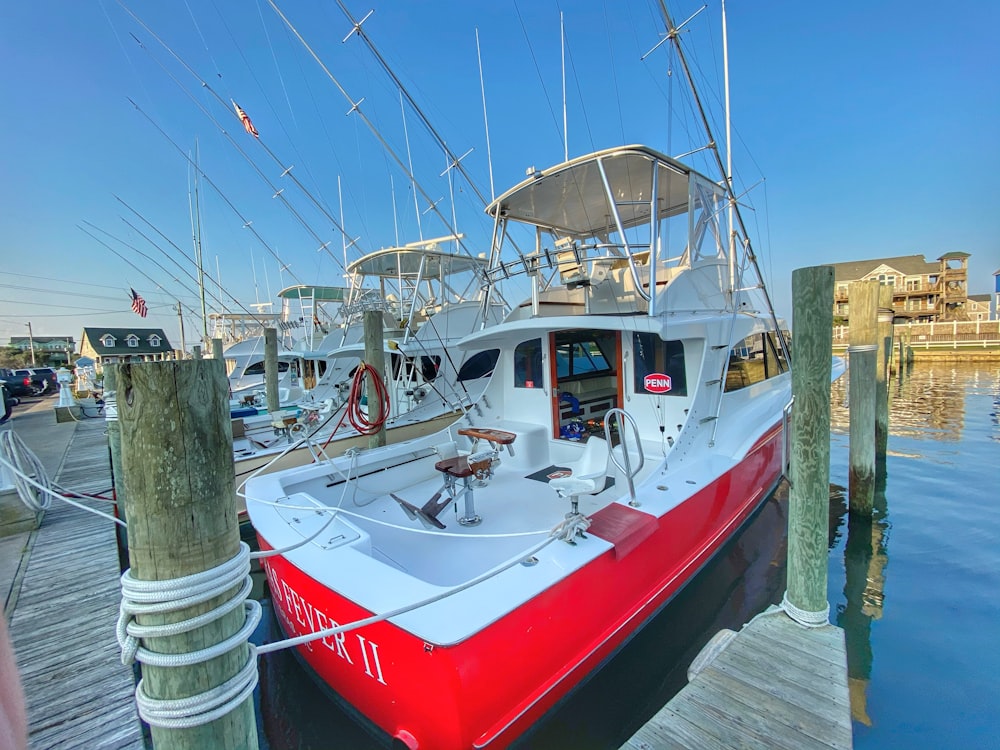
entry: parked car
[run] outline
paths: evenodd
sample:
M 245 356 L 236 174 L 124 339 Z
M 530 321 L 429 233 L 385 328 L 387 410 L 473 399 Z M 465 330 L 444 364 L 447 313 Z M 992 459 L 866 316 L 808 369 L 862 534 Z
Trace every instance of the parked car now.
M 19 403 L 19 399 L 11 395 L 7 389 L 7 385 L 5 380 L 0 379 L 0 401 L 2 401 L 2 409 L 0 409 L 0 425 L 5 423 L 10 419 L 12 408 Z
M 19 381 L 28 391 L 27 395 L 36 396 L 46 392 L 56 392 L 59 388 L 57 374 L 53 368 L 24 368 L 12 370 L 14 379 Z
M 16 398 L 35 395 L 37 391 L 36 386 L 28 375 L 16 375 L 14 370 L 4 368 L 0 368 L 0 377 L 9 395 Z
M 46 391 L 59 390 L 60 386 L 58 379 L 58 375 L 55 369 L 50 367 L 44 367 L 40 368 L 32 368 L 32 380 L 40 385 L 46 383 Z

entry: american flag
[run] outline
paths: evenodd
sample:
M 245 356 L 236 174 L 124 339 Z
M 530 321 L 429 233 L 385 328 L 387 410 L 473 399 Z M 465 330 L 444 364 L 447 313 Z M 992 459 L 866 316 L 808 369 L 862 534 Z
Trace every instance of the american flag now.
M 246 131 L 255 137 L 259 138 L 259 134 L 246 113 L 240 106 L 233 101 L 233 105 Z
M 131 310 L 144 318 L 147 316 L 147 306 L 145 301 L 135 290 L 130 288 L 132 302 L 131 303 Z

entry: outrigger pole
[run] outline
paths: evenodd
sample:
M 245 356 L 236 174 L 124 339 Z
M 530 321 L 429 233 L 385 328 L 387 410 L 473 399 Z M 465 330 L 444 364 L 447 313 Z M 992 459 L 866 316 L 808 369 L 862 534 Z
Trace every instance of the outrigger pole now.
M 708 146 L 715 158 L 719 171 L 724 177 L 731 210 L 739 226 L 746 256 L 752 264 L 760 283 L 760 289 L 768 306 L 768 310 L 776 331 L 780 331 L 776 314 L 750 241 L 748 233 L 732 188 L 731 176 L 722 160 L 704 107 L 699 96 L 692 74 L 680 42 L 679 27 L 675 27 L 666 6 L 665 0 L 659 0 L 659 6 L 667 28 L 667 37 L 672 43 L 676 51 L 704 128 L 709 140 Z M 783 335 L 778 335 L 779 343 L 787 361 L 791 361 L 787 346 Z M 735 297 L 733 297 L 734 309 L 735 311 Z M 728 101 L 728 83 L 727 85 L 727 103 Z M 727 124 L 728 122 L 728 105 L 727 107 Z M 728 68 L 726 76 L 728 82 Z

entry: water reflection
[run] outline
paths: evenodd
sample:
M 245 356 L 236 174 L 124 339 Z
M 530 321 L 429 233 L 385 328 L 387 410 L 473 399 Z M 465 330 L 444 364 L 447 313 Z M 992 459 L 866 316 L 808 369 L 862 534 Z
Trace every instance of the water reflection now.
M 922 363 L 905 368 L 902 377 L 893 378 L 889 384 L 889 431 L 892 436 L 932 439 L 953 442 L 960 440 L 966 423 L 965 406 L 966 392 L 987 388 L 995 394 L 1000 383 L 1000 366 L 957 362 L 942 363 Z M 849 371 L 831 386 L 831 425 L 834 432 L 849 432 L 848 392 L 850 375 Z
M 871 641 L 872 620 L 881 619 L 885 595 L 885 573 L 888 562 L 888 545 L 890 524 L 885 490 L 887 477 L 885 461 L 878 461 L 876 468 L 873 511 L 871 518 L 847 512 L 847 538 L 844 547 L 845 582 L 843 592 L 845 601 L 837 606 L 835 624 L 844 629 L 847 653 L 848 677 L 852 718 L 866 726 L 873 725 L 867 708 L 868 690 L 872 674 L 873 656 Z
M 1000 506 L 996 501 L 996 461 L 1000 430 L 1000 363 L 917 363 L 902 380 L 892 379 L 889 450 L 883 463 L 877 463 L 874 514 L 870 520 L 854 519 L 838 501 L 831 505 L 830 597 L 833 621 L 845 631 L 856 748 L 909 747 L 995 747 L 999 706 L 995 687 L 1000 661 L 995 644 L 996 623 L 1000 620 Z M 846 484 L 849 446 L 844 384 L 836 384 L 834 402 L 835 426 L 831 448 L 831 480 Z M 890 535 L 893 565 L 889 575 Z

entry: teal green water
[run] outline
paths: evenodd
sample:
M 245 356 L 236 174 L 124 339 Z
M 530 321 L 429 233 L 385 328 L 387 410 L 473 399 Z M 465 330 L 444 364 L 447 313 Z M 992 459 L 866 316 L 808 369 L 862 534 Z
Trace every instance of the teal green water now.
M 901 380 L 891 382 L 890 430 L 884 480 L 876 497 L 876 515 L 870 524 L 838 518 L 829 559 L 829 596 L 832 620 L 846 630 L 856 748 L 1000 748 L 1000 431 L 1000 365 L 918 364 Z M 831 482 L 847 486 L 847 412 L 842 407 L 846 384 L 834 388 Z
M 1000 365 L 962 366 L 936 364 L 915 367 L 903 381 L 893 380 L 888 452 L 876 500 L 876 516 L 868 523 L 849 518 L 846 493 L 848 453 L 846 379 L 833 387 L 829 559 L 829 595 L 832 621 L 845 629 L 852 694 L 855 748 L 1000 748 L 1000 425 Z M 632 642 L 562 706 L 517 743 L 519 748 L 594 750 L 618 748 L 686 683 L 686 669 L 705 642 L 721 628 L 736 629 L 781 597 L 785 587 L 787 493 L 782 486 L 740 533 Z M 380 746 L 325 695 L 286 651 L 262 657 L 258 710 L 262 748 L 277 750 L 366 749 Z M 279 639 L 280 632 L 263 626 L 257 642 Z

